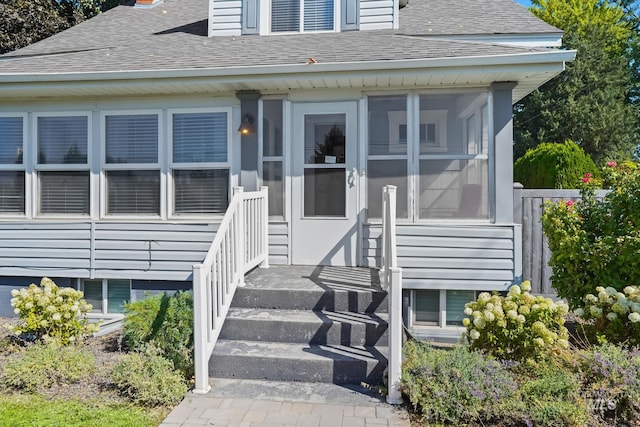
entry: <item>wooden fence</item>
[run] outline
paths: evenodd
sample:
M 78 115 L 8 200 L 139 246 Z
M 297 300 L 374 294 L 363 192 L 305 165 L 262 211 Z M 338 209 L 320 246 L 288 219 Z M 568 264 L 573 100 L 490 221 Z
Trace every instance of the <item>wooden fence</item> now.
M 522 258 L 523 280 L 531 280 L 532 292 L 552 296 L 556 294 L 551 285 L 552 270 L 548 265 L 551 256 L 547 241 L 542 230 L 541 218 L 543 213 L 543 207 L 544 201 L 575 200 L 580 199 L 580 190 L 534 189 L 525 189 L 517 182 L 514 186 L 514 222 L 522 224 Z M 596 192 L 596 197 L 600 199 L 608 192 L 601 190 Z

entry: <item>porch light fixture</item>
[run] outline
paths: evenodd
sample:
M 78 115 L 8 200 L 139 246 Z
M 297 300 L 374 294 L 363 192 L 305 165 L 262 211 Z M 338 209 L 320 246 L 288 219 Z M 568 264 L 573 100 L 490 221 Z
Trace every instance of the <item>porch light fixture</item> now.
M 242 136 L 251 134 L 255 132 L 253 122 L 254 124 L 254 117 L 252 114 L 248 113 L 242 117 L 242 121 L 240 127 L 239 125 L 238 131 Z

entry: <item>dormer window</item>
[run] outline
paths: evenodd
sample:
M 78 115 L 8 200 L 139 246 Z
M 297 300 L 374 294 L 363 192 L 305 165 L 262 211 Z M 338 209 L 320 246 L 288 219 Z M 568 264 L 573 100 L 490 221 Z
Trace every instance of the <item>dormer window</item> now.
M 334 31 L 334 0 L 271 0 L 271 33 L 286 32 L 305 32 Z

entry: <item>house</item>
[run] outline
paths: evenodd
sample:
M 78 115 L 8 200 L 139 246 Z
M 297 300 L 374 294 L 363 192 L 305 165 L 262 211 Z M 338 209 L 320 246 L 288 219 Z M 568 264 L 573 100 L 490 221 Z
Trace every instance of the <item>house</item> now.
M 120 312 L 124 301 L 139 298 L 145 290 L 190 289 L 194 265 L 203 261 L 237 185 L 250 192 L 268 186 L 269 263 L 289 265 L 379 266 L 383 186 L 397 186 L 397 249 L 410 325 L 442 330 L 461 321 L 458 309 L 482 290 L 503 290 L 520 277 L 520 230 L 513 220 L 512 139 L 512 104 L 561 72 L 576 53 L 558 49 L 562 34 L 511 0 L 349 0 L 142 0 L 111 10 L 48 39 L 0 57 L 0 283 L 14 285 L 45 276 L 80 287 L 99 313 Z

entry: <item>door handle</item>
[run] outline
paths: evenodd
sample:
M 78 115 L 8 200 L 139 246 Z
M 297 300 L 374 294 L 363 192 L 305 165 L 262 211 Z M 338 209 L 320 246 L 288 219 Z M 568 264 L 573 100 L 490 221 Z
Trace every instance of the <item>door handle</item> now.
M 349 173 L 347 180 L 347 182 L 349 186 L 349 188 L 353 188 L 355 185 L 356 178 L 358 174 L 358 172 L 356 168 L 354 167 Z

